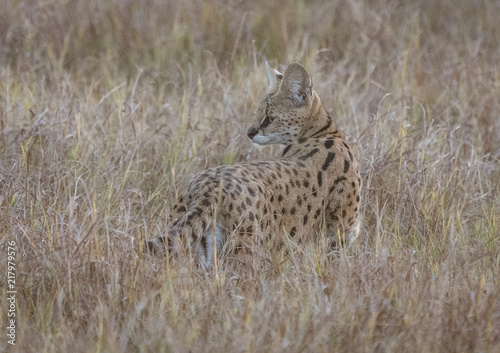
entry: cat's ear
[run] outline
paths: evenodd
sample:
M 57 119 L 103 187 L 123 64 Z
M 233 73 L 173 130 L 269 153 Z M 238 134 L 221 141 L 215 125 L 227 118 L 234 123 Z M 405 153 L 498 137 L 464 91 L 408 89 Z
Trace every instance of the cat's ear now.
M 283 74 L 281 74 L 278 70 L 274 69 L 272 69 L 267 61 L 266 60 L 265 64 L 268 77 L 269 81 L 268 93 L 273 93 L 277 91 L 279 84 L 279 80 L 280 82 L 283 78 Z
M 285 93 L 287 97 L 294 101 L 297 105 L 304 105 L 308 103 L 312 92 L 312 80 L 309 74 L 305 68 L 299 63 L 294 62 L 289 64 L 285 71 L 280 89 Z

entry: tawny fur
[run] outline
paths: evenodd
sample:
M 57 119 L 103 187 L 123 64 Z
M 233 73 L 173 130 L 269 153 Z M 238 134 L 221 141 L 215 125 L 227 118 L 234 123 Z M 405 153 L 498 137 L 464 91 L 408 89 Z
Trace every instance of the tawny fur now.
M 155 252 L 164 252 L 166 248 L 175 249 L 186 248 L 195 249 L 203 266 L 209 268 L 214 258 L 214 251 L 220 252 L 229 235 L 236 237 L 229 243 L 239 247 L 249 237 L 265 230 L 277 235 L 286 232 L 293 237 L 298 236 L 307 239 L 321 231 L 323 224 L 329 237 L 336 241 L 341 233 L 343 239 L 356 237 L 359 229 L 358 213 L 361 183 L 356 159 L 348 144 L 344 141 L 327 111 L 323 107 L 320 98 L 312 88 L 312 80 L 303 66 L 297 63 L 291 63 L 283 75 L 268 68 L 271 84 L 266 97 L 257 108 L 255 121 L 247 133 L 253 142 L 261 145 L 274 144 L 287 145 L 281 157 L 265 161 L 256 161 L 212 168 L 197 175 L 190 181 L 174 207 L 173 221 L 167 236 L 153 239 L 147 242 L 147 248 Z

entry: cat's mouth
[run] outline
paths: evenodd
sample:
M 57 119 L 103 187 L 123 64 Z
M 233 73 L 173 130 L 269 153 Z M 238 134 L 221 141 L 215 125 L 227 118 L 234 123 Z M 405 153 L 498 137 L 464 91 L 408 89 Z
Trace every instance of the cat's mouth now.
M 255 135 L 252 138 L 253 143 L 263 146 L 263 145 L 267 145 L 271 143 L 271 140 L 269 136 L 264 136 L 259 133 Z

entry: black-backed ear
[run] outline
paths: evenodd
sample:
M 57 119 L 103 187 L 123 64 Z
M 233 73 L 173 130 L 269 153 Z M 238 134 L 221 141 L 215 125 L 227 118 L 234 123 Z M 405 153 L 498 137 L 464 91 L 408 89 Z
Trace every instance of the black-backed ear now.
M 308 103 L 312 92 L 312 80 L 309 74 L 305 68 L 300 63 L 294 62 L 289 64 L 285 71 L 280 88 L 292 100 L 299 105 L 303 105 Z

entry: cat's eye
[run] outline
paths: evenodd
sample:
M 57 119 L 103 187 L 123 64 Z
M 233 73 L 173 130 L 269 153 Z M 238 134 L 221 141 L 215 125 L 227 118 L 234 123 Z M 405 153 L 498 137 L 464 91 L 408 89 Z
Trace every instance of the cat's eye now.
M 268 126 L 273 122 L 275 118 L 273 117 L 266 116 L 266 118 L 264 120 L 261 124 L 261 128 L 264 128 Z

